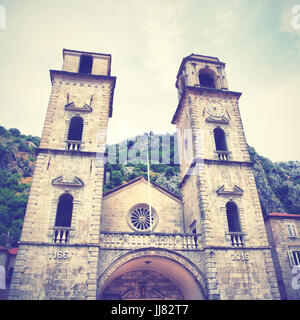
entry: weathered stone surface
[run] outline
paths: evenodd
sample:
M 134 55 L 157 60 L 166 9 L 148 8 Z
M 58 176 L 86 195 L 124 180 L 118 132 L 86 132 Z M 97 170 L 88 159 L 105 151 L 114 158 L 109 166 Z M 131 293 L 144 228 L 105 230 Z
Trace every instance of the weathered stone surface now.
M 52 89 L 31 189 L 26 216 L 10 292 L 10 299 L 93 299 L 117 296 L 121 298 L 142 298 L 205 299 L 278 299 L 279 295 L 271 253 L 266 234 L 238 105 L 239 93 L 229 91 L 223 64 L 217 58 L 192 55 L 180 68 L 177 84 L 180 102 L 173 120 L 181 137 L 179 150 L 191 151 L 191 157 L 181 164 L 181 179 L 182 203 L 170 193 L 151 185 L 151 203 L 157 215 L 155 234 L 134 232 L 128 223 L 127 214 L 135 205 L 148 203 L 148 186 L 146 180 L 140 180 L 102 195 L 104 164 L 100 154 L 105 151 L 107 122 L 111 112 L 111 103 L 115 78 L 110 76 L 110 55 L 95 55 L 91 76 L 79 74 L 80 52 L 65 51 L 63 72 L 52 72 Z M 73 198 L 72 224 L 65 232 L 68 236 L 68 243 L 52 242 L 59 196 L 68 192 Z M 83 120 L 83 133 L 79 151 L 67 150 L 67 139 L 70 122 L 73 116 L 80 116 Z M 237 204 L 240 230 L 234 237 L 229 229 L 226 206 L 230 200 Z M 214 131 L 216 127 L 223 128 L 228 152 L 220 155 L 216 150 Z M 215 89 L 201 88 L 198 77 L 204 67 L 207 74 L 214 74 Z M 206 108 L 210 104 L 220 104 L 224 111 L 222 121 L 215 121 Z M 193 175 L 186 174 L 194 160 Z M 152 241 L 151 245 L 143 246 L 145 238 Z M 59 176 L 64 183 L 51 183 Z M 75 176 L 81 180 L 76 185 L 68 182 L 76 181 Z M 242 192 L 224 192 L 236 188 Z M 216 192 L 224 185 L 223 192 Z M 86 104 L 93 109 L 82 108 Z M 71 103 L 73 108 L 64 108 Z M 185 131 L 192 134 L 187 138 Z

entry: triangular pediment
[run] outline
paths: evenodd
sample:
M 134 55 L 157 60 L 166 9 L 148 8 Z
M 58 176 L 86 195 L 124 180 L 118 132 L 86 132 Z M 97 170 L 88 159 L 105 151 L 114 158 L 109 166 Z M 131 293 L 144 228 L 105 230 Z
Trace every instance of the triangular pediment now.
M 91 106 L 85 103 L 82 107 L 76 107 L 74 102 L 71 102 L 65 105 L 65 110 L 69 111 L 82 112 L 91 112 L 93 110 Z
M 146 179 L 142 176 L 140 176 L 128 182 L 124 183 L 121 185 L 113 189 L 104 192 L 104 197 L 111 195 L 118 192 L 125 191 L 126 191 L 127 188 L 130 188 L 140 183 L 142 183 L 148 186 L 148 180 Z M 151 187 L 152 187 L 156 190 L 164 194 L 169 197 L 170 197 L 178 202 L 180 202 L 180 198 L 178 196 L 164 188 L 155 183 L 151 181 Z
M 236 185 L 232 188 L 226 188 L 225 185 L 223 185 L 217 189 L 216 192 L 219 195 L 232 195 L 241 196 L 243 193 L 243 189 Z
M 63 176 L 60 176 L 52 180 L 52 184 L 53 186 L 66 187 L 83 187 L 84 185 L 83 181 L 79 178 L 75 176 L 73 180 L 74 181 L 68 181 L 63 179 Z
M 206 121 L 207 122 L 221 124 L 228 124 L 229 122 L 229 120 L 224 116 L 220 117 L 216 117 L 210 116 L 205 119 Z

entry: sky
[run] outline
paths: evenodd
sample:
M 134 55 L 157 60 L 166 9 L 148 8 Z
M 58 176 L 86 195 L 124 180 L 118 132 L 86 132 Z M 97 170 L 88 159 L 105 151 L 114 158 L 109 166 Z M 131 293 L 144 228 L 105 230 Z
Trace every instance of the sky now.
M 41 135 L 51 90 L 49 69 L 62 70 L 62 48 L 112 54 L 111 75 L 118 77 L 114 94 L 113 117 L 109 120 L 108 143 L 116 143 L 126 138 L 152 131 L 156 134 L 173 133 L 176 129 L 171 121 L 178 104 L 178 98 L 175 80 L 182 59 L 192 53 L 217 57 L 226 64 L 226 72 L 230 90 L 242 92 L 239 105 L 247 142 L 261 155 L 273 161 L 300 160 L 299 134 L 300 116 L 300 0 L 294 0 L 130 0 L 39 0 L 0 0 L 0 125 L 6 128 L 17 128 L 24 134 Z

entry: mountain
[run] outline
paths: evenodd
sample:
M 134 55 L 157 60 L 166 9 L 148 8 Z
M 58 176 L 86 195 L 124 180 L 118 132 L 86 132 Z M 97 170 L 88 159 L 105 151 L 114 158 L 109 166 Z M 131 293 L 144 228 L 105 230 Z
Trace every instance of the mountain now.
M 170 134 L 158 135 L 151 132 L 149 136 L 145 134 L 130 138 L 114 145 L 107 146 L 109 161 L 106 165 L 106 174 L 104 188 L 104 192 L 114 188 L 139 176 L 147 177 L 147 151 L 152 161 L 150 165 L 150 180 L 180 197 L 179 182 L 180 183 L 177 146 L 177 134 Z M 40 138 L 21 134 L 19 130 L 14 128 L 8 130 L 0 125 L 0 245 L 4 245 L 8 239 L 15 246 L 20 237 L 24 217 L 35 163 L 35 149 L 39 146 Z M 264 215 L 273 212 L 283 212 L 300 214 L 300 161 L 274 162 L 259 155 L 254 148 L 249 146 L 249 150 L 262 209 Z M 151 150 L 146 150 L 148 145 L 151 145 Z M 127 157 L 130 161 L 124 161 Z
M 267 158 L 260 156 L 253 147 L 248 146 L 251 160 L 254 164 L 253 168 L 257 187 L 263 214 L 265 215 L 271 212 L 282 212 L 300 214 L 300 161 L 277 162 L 273 162 Z

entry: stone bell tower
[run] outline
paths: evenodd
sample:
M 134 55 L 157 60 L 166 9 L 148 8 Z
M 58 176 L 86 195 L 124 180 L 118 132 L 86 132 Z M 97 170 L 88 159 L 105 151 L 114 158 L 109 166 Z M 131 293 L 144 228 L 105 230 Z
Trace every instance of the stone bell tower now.
M 100 218 L 104 172 L 104 157 L 108 119 L 112 114 L 113 97 L 116 78 L 110 75 L 111 69 L 111 55 L 70 50 L 63 49 L 63 70 L 50 70 L 52 89 L 41 140 L 37 153 L 36 165 L 15 267 L 8 299 L 95 299 L 100 229 Z
M 238 103 L 241 93 L 229 90 L 225 72 L 225 64 L 214 57 L 193 54 L 183 59 L 178 72 L 176 84 L 179 97 L 179 103 L 172 121 L 177 126 L 179 149 L 181 153 L 181 189 L 183 200 L 185 232 L 202 233 L 202 238 L 199 247 L 199 254 L 201 258 L 202 270 L 206 278 L 210 299 L 277 299 L 279 296 L 270 249 L 266 234 L 252 167 L 240 115 Z

